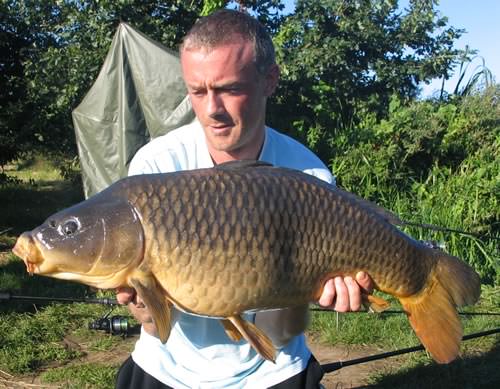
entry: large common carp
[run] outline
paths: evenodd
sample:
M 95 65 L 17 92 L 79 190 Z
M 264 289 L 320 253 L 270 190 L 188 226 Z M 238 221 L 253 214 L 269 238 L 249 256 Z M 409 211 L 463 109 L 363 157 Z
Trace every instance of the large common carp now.
M 15 254 L 24 259 L 29 272 L 83 283 L 99 288 L 134 287 L 151 311 L 162 341 L 169 337 L 171 304 L 186 312 L 219 318 L 231 339 L 245 338 L 264 358 L 273 359 L 276 352 L 269 338 L 254 325 L 240 318 L 241 312 L 299 306 L 318 300 L 327 279 L 339 275 L 355 275 L 360 269 L 370 274 L 379 290 L 395 296 L 400 300 L 418 337 L 436 361 L 446 363 L 457 357 L 463 331 L 455 307 L 477 302 L 480 292 L 480 278 L 467 264 L 441 251 L 432 249 L 407 236 L 392 224 L 398 224 L 397 218 L 379 207 L 304 173 L 252 161 L 243 161 L 220 165 L 215 168 L 127 177 L 87 200 L 49 217 L 41 226 L 20 236 L 13 250 Z

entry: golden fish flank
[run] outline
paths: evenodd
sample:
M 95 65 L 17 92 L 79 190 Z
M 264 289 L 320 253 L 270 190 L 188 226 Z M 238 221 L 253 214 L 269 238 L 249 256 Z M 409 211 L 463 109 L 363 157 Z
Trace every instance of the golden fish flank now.
M 100 288 L 134 287 L 151 310 L 163 343 L 168 339 L 170 328 L 170 303 L 187 312 L 220 318 L 231 339 L 246 338 L 264 358 L 274 359 L 275 351 L 270 339 L 252 324 L 241 319 L 241 312 L 304 305 L 319 298 L 326 279 L 336 275 L 353 275 L 362 269 L 371 275 L 378 289 L 399 298 L 417 335 L 436 361 L 446 363 L 458 356 L 462 329 L 455 307 L 476 302 L 480 292 L 480 278 L 468 265 L 446 253 L 428 248 L 404 234 L 393 225 L 398 223 L 398 219 L 379 207 L 303 173 L 256 162 L 246 161 L 224 164 L 214 168 L 172 173 L 127 177 L 90 199 L 52 216 L 42 225 L 19 238 L 13 251 L 26 262 L 28 271 L 58 278 L 70 279 Z

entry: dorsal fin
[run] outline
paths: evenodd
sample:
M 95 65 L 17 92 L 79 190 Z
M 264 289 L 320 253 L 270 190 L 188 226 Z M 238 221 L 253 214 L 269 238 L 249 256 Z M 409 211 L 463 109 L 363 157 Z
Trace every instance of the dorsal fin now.
M 404 226 L 405 224 L 399 217 L 390 211 L 370 201 L 356 195 L 350 192 L 344 190 L 338 187 L 335 189 L 342 193 L 342 195 L 360 204 L 360 205 L 378 215 L 391 224 L 400 226 Z
M 235 161 L 230 161 L 219 164 L 215 166 L 216 169 L 229 170 L 236 170 L 254 167 L 273 166 L 272 164 L 263 161 L 255 160 L 239 160 Z

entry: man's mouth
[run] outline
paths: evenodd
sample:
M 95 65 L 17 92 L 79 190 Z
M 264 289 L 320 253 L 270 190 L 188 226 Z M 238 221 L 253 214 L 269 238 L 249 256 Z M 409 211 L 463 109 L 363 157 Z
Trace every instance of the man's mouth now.
M 210 125 L 209 127 L 213 134 L 214 133 L 216 135 L 227 135 L 230 130 L 231 130 L 232 126 L 228 125 L 223 125 L 220 124 L 216 125 Z

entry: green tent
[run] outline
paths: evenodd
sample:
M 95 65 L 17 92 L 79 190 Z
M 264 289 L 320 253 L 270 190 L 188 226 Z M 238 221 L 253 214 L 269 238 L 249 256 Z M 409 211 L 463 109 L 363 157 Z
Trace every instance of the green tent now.
M 85 196 L 88 197 L 98 192 L 117 180 L 127 175 L 128 164 L 138 149 L 152 138 L 162 135 L 175 128 L 193 121 L 194 117 L 182 78 L 180 63 L 177 54 L 132 28 L 123 22 L 118 28 L 105 61 L 95 82 L 80 104 L 72 113 L 82 173 Z

